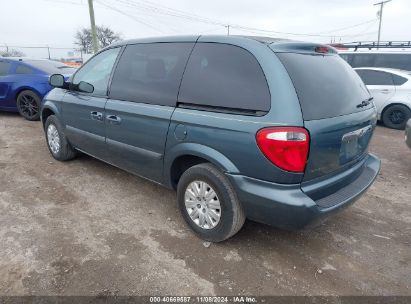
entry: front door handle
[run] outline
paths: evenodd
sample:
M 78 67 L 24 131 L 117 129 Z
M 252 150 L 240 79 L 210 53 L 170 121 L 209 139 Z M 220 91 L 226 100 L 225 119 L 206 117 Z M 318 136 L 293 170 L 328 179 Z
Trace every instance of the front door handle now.
M 114 124 L 120 124 L 121 122 L 121 118 L 115 115 L 107 115 L 106 118 L 109 123 Z
M 95 111 L 92 111 L 90 114 L 92 120 L 97 120 L 102 121 L 103 119 L 103 113 Z

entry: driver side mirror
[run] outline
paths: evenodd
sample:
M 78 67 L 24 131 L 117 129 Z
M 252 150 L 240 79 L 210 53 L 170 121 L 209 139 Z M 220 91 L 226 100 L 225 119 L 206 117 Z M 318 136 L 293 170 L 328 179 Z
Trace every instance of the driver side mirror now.
M 64 88 L 65 86 L 65 80 L 63 75 L 59 74 L 54 74 L 49 77 L 49 84 L 54 87 L 59 88 Z

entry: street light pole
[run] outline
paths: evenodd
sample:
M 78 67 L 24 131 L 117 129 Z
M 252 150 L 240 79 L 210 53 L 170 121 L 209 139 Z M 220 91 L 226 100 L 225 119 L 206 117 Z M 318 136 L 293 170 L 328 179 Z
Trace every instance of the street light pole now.
M 381 26 L 382 22 L 383 10 L 384 4 L 385 4 L 392 1 L 393 0 L 386 0 L 374 4 L 374 6 L 379 5 L 380 5 L 379 18 L 379 23 L 378 38 L 378 42 L 377 49 L 379 49 L 378 44 L 379 46 L 381 34 Z
M 96 31 L 95 20 L 93 4 L 93 0 L 88 0 L 89 10 L 91 27 L 92 41 L 94 53 L 96 53 L 98 50 L 97 37 Z

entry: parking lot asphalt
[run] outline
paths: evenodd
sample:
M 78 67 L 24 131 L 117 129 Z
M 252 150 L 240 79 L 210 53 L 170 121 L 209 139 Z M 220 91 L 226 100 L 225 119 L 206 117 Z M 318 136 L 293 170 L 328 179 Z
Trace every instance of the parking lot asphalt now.
M 54 160 L 48 152 L 40 122 L 25 121 L 16 114 L 0 113 L 0 295 L 236 295 L 411 295 L 411 150 L 405 146 L 403 132 L 378 126 L 370 150 L 382 159 L 382 170 L 375 183 L 359 201 L 317 227 L 297 232 L 289 232 L 247 221 L 242 230 L 230 240 L 205 247 L 202 241 L 191 233 L 178 211 L 174 192 L 84 155 L 72 161 L 63 163 Z

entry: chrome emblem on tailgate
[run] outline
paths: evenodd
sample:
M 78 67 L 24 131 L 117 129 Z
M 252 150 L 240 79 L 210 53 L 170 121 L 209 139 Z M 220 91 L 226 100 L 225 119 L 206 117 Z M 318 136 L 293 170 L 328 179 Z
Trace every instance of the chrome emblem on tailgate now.
M 360 129 L 347 133 L 343 135 L 342 140 L 344 142 L 348 142 L 354 139 L 357 139 L 363 136 L 369 131 L 372 129 L 372 126 L 370 125 Z

